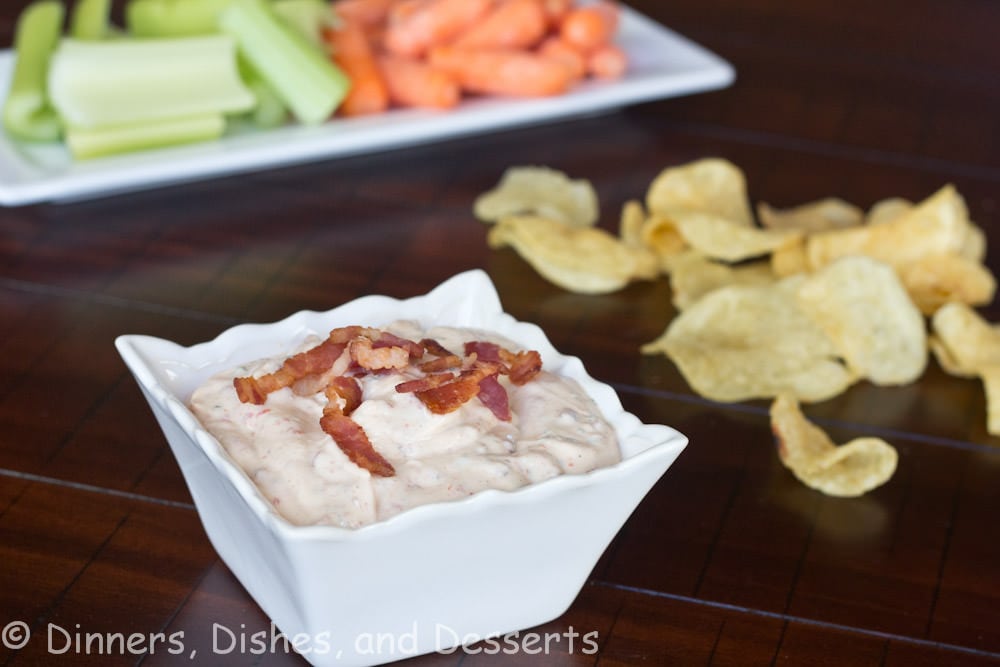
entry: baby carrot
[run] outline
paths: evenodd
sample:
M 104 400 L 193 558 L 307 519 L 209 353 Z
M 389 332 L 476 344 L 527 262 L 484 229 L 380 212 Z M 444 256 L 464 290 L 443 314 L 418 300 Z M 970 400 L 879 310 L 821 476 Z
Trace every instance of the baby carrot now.
M 574 0 L 542 0 L 543 8 L 551 26 L 557 27 L 572 7 Z
M 599 47 L 587 55 L 587 72 L 594 77 L 602 79 L 616 79 L 622 77 L 627 70 L 628 58 L 624 51 L 618 46 L 609 43 Z
M 570 11 L 564 18 L 560 26 L 560 36 L 567 42 L 583 52 L 588 53 L 611 41 L 617 28 L 618 16 L 618 6 L 608 2 L 599 2 L 594 4 L 576 8 Z
M 461 91 L 455 78 L 444 71 L 429 64 L 422 60 L 384 54 L 377 58 L 392 103 L 400 106 L 439 109 L 447 109 L 456 106 L 460 102 Z
M 580 51 L 568 44 L 557 35 L 551 35 L 543 41 L 537 50 L 538 54 L 544 57 L 558 60 L 570 69 L 574 80 L 582 79 L 587 73 L 587 59 Z
M 377 25 L 384 22 L 396 0 L 336 0 L 332 6 L 336 15 L 346 22 L 357 23 L 367 27 Z
M 548 30 L 548 20 L 541 0 L 504 0 L 496 5 L 476 23 L 463 32 L 451 45 L 462 48 L 530 48 L 537 44 Z
M 466 29 L 476 23 L 489 11 L 493 4 L 493 0 L 425 0 L 407 7 L 403 10 L 390 12 L 384 43 L 386 49 L 395 54 L 413 57 L 421 56 L 433 47 L 446 44 Z
M 389 101 L 387 89 L 364 29 L 360 23 L 344 21 L 339 27 L 326 31 L 325 37 L 334 61 L 347 75 L 351 82 L 350 88 L 339 110 L 343 115 L 352 116 L 381 112 L 387 109 Z
M 558 95 L 565 92 L 574 81 L 570 68 L 557 60 L 522 50 L 473 49 L 459 49 L 451 47 L 437 47 L 429 53 L 429 62 L 454 75 L 463 89 L 471 93 L 526 97 Z

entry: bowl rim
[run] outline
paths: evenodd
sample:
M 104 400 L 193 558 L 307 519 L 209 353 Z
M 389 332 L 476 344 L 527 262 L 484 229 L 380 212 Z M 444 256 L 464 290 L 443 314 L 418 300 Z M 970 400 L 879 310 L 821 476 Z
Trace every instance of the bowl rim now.
M 223 477 L 234 486 L 243 503 L 269 530 L 292 542 L 337 541 L 359 541 L 383 537 L 416 527 L 428 521 L 438 521 L 499 506 L 541 502 L 546 498 L 626 475 L 633 469 L 665 461 L 661 475 L 688 443 L 686 436 L 670 426 L 644 423 L 624 409 L 614 388 L 591 377 L 578 357 L 563 354 L 554 348 L 542 329 L 533 323 L 517 320 L 503 310 L 496 289 L 486 272 L 478 268 L 454 275 L 425 294 L 403 299 L 377 295 L 363 296 L 325 311 L 301 310 L 270 323 L 243 323 L 227 328 L 212 339 L 187 346 L 151 335 L 123 334 L 115 338 L 115 346 L 150 402 L 155 401 L 169 416 Z M 308 322 L 339 318 L 343 313 L 361 309 L 386 309 L 390 312 L 404 304 L 415 306 L 457 298 L 469 298 L 474 294 L 476 307 L 497 319 L 489 325 L 472 327 L 495 332 L 497 323 L 503 326 L 502 336 L 514 329 L 518 343 L 539 351 L 547 368 L 578 381 L 614 429 L 623 455 L 619 462 L 583 473 L 563 474 L 511 490 L 485 489 L 463 498 L 424 504 L 410 508 L 390 517 L 354 528 L 325 525 L 297 525 L 280 515 L 243 470 L 233 460 L 218 439 L 205 428 L 185 404 L 189 396 L 181 397 L 157 378 L 153 365 L 169 365 L 171 374 L 214 368 L 231 368 L 238 363 L 231 358 L 249 341 L 259 342 L 276 331 L 286 348 L 290 341 L 284 330 L 309 331 Z M 625 454 L 625 441 L 640 443 L 635 451 Z M 209 354 L 215 361 L 209 365 L 203 361 Z M 243 361 L 260 358 L 249 353 Z M 226 352 L 220 359 L 216 352 Z

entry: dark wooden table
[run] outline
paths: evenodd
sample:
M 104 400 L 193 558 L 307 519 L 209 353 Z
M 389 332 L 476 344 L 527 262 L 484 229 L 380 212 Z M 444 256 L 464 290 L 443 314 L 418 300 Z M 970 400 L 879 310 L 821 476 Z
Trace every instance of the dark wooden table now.
M 900 467 L 891 482 L 860 499 L 829 499 L 802 486 L 777 462 L 764 401 L 722 406 L 696 397 L 667 359 L 640 356 L 638 346 L 658 335 L 674 314 L 666 278 L 604 296 L 572 295 L 542 280 L 511 251 L 487 249 L 486 228 L 471 217 L 471 202 L 513 164 L 545 164 L 592 180 L 602 200 L 604 226 L 614 228 L 622 201 L 640 196 L 660 169 L 705 156 L 723 156 L 745 169 L 752 199 L 784 207 L 832 194 L 865 206 L 890 195 L 920 200 L 948 181 L 956 185 L 992 244 L 1000 241 L 1000 3 L 979 0 L 760 2 L 635 2 L 636 7 L 730 59 L 739 73 L 735 85 L 725 91 L 640 105 L 607 115 L 72 204 L 0 209 L 0 624 L 13 644 L 21 620 L 34 635 L 20 651 L 0 646 L 2 664 L 187 664 L 187 655 L 96 656 L 67 645 L 52 625 L 70 633 L 183 633 L 202 664 L 305 664 L 294 653 L 213 654 L 213 623 L 250 634 L 268 628 L 268 620 L 211 549 L 167 444 L 111 343 L 121 333 L 148 333 L 190 345 L 244 321 L 271 321 L 303 308 L 326 309 L 365 294 L 417 295 L 463 269 L 485 268 L 513 316 L 540 324 L 561 351 L 579 356 L 643 421 L 667 423 L 688 434 L 692 443 L 617 535 L 569 612 L 536 632 L 598 631 L 600 650 L 491 656 L 462 652 L 414 659 L 413 665 L 718 664 L 984 665 L 1000 663 L 1000 440 L 987 435 L 980 383 L 946 376 L 933 361 L 918 383 L 890 389 L 860 383 L 836 399 L 805 408 L 839 443 L 863 434 L 883 436 L 899 449 Z M 0 38 L 9 45 L 13 18 L 24 1 L 0 8 Z

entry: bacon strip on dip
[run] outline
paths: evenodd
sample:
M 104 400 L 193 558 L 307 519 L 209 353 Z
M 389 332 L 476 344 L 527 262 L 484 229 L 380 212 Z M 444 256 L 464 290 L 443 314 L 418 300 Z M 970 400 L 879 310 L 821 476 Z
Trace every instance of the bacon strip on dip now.
M 355 529 L 421 504 L 458 499 L 488 488 L 511 490 L 564 473 L 580 473 L 618 462 L 620 454 L 613 429 L 577 383 L 543 370 L 540 355 L 485 331 L 442 327 L 425 331 L 414 322 L 400 321 L 382 329 L 354 326 L 335 328 L 325 338 L 313 337 L 291 356 L 263 359 L 214 376 L 192 395 L 191 409 L 282 516 L 295 525 L 333 525 Z

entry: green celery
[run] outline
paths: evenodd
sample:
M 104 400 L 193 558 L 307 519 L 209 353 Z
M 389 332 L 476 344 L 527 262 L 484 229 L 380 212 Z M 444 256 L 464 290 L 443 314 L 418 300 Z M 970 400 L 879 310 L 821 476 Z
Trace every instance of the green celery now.
M 111 7 L 111 0 L 77 0 L 73 8 L 70 23 L 70 29 L 69 33 L 73 38 L 83 40 L 99 40 L 108 37 L 111 33 L 110 15 Z
M 55 0 L 39 0 L 23 10 L 19 17 L 15 33 L 14 46 L 16 60 L 9 89 L 2 111 L 4 129 L 12 136 L 19 139 L 33 141 L 52 141 L 60 138 L 62 129 L 60 121 L 52 107 L 46 90 L 46 80 L 51 58 L 60 37 L 65 13 L 62 3 Z
M 139 37 L 173 37 L 210 34 L 218 31 L 217 23 L 220 12 L 228 5 L 230 0 L 132 0 L 125 6 L 125 22 L 127 30 L 133 35 Z
M 299 121 L 305 124 L 318 124 L 328 120 L 348 92 L 350 82 L 346 75 L 334 65 L 327 54 L 278 18 L 265 0 L 231 0 L 231 4 L 218 16 L 221 29 L 237 39 L 241 52 L 275 91 Z
M 217 113 L 156 121 L 91 128 L 80 128 L 68 127 L 65 134 L 66 144 L 75 159 L 87 159 L 115 154 L 218 139 L 225 131 L 225 121 L 222 115 Z
M 254 95 L 256 102 L 255 107 L 245 114 L 257 128 L 273 128 L 281 125 L 286 121 L 288 114 L 287 108 L 274 90 L 261 76 L 254 67 L 242 54 L 238 54 L 238 61 L 239 71 L 244 82 Z
M 213 113 L 236 113 L 252 108 L 256 100 L 241 80 L 237 68 L 235 43 L 230 36 L 220 35 L 150 39 L 128 39 L 101 41 L 62 40 L 51 61 L 48 81 L 51 100 L 65 124 L 78 128 L 87 128 L 157 121 Z
M 289 26 L 307 38 L 318 47 L 325 48 L 323 36 L 323 31 L 328 28 L 336 26 L 338 22 L 331 4 L 325 0 L 273 0 L 272 7 L 275 14 Z

